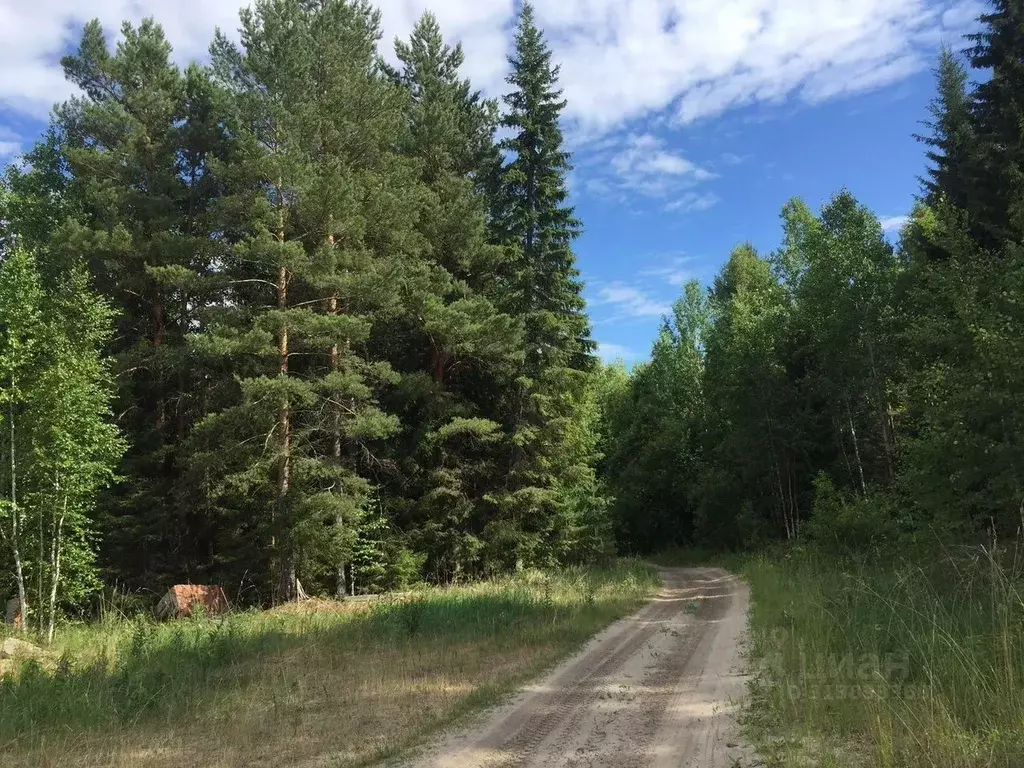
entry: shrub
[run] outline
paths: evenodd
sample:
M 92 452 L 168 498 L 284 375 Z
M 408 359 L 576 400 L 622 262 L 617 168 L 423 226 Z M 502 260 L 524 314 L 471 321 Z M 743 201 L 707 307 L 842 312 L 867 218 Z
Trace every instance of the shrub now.
M 828 475 L 821 473 L 814 480 L 814 501 L 811 518 L 807 523 L 806 532 L 809 540 L 824 549 L 837 553 L 851 553 L 873 551 L 885 546 L 895 540 L 897 532 L 891 509 L 891 501 L 883 495 L 879 495 L 850 499 L 835 487 Z

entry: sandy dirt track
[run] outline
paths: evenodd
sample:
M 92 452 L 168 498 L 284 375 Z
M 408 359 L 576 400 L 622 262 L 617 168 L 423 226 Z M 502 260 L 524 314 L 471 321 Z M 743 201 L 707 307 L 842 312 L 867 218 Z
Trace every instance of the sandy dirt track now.
M 447 736 L 409 764 L 417 768 L 678 768 L 737 768 L 755 765 L 752 753 L 740 746 L 735 717 L 736 704 L 744 693 L 739 644 L 744 633 L 749 595 L 746 585 L 723 570 L 712 568 L 662 569 L 663 586 L 657 597 L 640 611 L 599 633 L 581 652 L 553 671 L 547 678 L 527 686 L 512 702 L 488 713 L 483 721 Z

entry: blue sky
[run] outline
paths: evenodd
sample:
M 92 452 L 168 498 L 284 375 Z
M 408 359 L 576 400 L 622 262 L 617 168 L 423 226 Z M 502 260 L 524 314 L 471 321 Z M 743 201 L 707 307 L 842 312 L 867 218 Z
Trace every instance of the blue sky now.
M 926 132 L 920 122 L 927 118 L 927 105 L 935 90 L 931 73 L 922 72 L 884 88 L 815 105 L 753 106 L 664 133 L 667 147 L 686 147 L 686 156 L 717 175 L 698 186 L 699 194 L 713 196 L 717 201 L 705 210 L 667 210 L 662 200 L 636 196 L 625 204 L 582 189 L 576 192 L 576 202 L 587 231 L 578 244 L 579 263 L 585 277 L 594 331 L 606 359 L 622 358 L 630 363 L 647 356 L 661 317 L 689 278 L 709 284 L 735 245 L 748 240 L 764 253 L 777 247 L 781 240 L 779 215 L 784 202 L 797 195 L 816 210 L 844 186 L 877 213 L 895 238 L 901 219 L 911 208 L 925 165 L 922 146 L 911 135 Z
M 910 210 L 924 166 L 922 147 L 913 140 L 934 90 L 930 69 L 944 40 L 958 47 L 986 0 L 535 0 L 536 11 L 560 65 L 567 100 L 566 131 L 576 156 L 570 189 L 586 229 L 577 249 L 601 356 L 634 362 L 647 356 L 662 317 L 688 278 L 709 282 L 737 243 L 748 241 L 767 252 L 779 242 L 778 212 L 789 197 L 800 196 L 816 209 L 843 186 L 849 189 L 897 231 L 899 218 Z M 153 15 L 163 24 L 180 63 L 203 58 L 215 27 L 234 31 L 241 0 L 0 0 L 0 159 L 12 159 L 38 137 L 53 103 L 72 95 L 58 62 L 88 18 L 98 17 L 113 35 L 123 21 Z M 461 41 L 466 53 L 465 75 L 489 95 L 500 96 L 518 0 L 375 0 L 381 9 L 385 42 L 406 34 L 423 10 L 433 10 L 450 39 Z

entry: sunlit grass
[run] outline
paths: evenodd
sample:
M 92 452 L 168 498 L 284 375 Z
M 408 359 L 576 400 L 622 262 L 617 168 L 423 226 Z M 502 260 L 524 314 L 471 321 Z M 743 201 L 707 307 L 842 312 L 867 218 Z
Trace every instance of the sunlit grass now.
M 749 559 L 742 570 L 752 586 L 751 655 L 756 672 L 750 726 L 770 766 L 922 766 L 967 768 L 1024 766 L 1024 573 L 1013 556 L 993 558 L 979 549 L 945 552 L 921 563 L 841 560 L 798 551 L 784 557 L 766 556 Z
M 447 590 L 429 589 L 355 613 L 243 613 L 219 621 L 189 620 L 158 624 L 146 618 L 70 628 L 59 642 L 67 663 L 43 668 L 29 663 L 0 682 L 0 765 L 151 766 L 358 765 L 393 754 L 468 711 L 491 702 L 572 651 L 603 626 L 635 609 L 652 593 L 658 581 L 652 568 L 624 561 L 612 569 L 578 569 L 548 574 L 532 572 L 500 581 Z

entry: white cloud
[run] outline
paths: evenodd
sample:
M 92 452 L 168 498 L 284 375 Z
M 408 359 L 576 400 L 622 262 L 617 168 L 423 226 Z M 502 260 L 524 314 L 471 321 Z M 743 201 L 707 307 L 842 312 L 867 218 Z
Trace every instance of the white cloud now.
M 651 134 L 629 135 L 625 144 L 611 159 L 611 166 L 619 177 L 623 188 L 651 197 L 664 197 L 680 185 L 689 185 L 709 180 L 715 177 L 713 173 L 696 165 L 681 154 L 667 149 L 664 140 Z
M 989 10 L 986 4 L 977 0 L 969 0 L 957 4 L 945 11 L 942 16 L 942 23 L 944 28 L 952 30 L 960 30 L 975 27 L 977 18 Z
M 681 123 L 713 115 L 739 105 L 778 102 L 793 96 L 809 103 L 886 85 L 930 65 L 938 39 L 956 37 L 984 7 L 975 0 L 536 0 L 537 14 L 562 65 L 562 78 L 570 116 L 587 135 L 597 136 L 634 119 L 672 109 Z M 204 56 L 215 26 L 234 31 L 240 0 L 43 0 L 0 0 L 0 109 L 44 119 L 52 103 L 72 93 L 60 72 L 59 56 L 73 45 L 81 24 L 96 16 L 113 33 L 123 21 L 153 15 L 163 24 L 181 62 Z M 515 0 L 378 0 L 383 13 L 385 49 L 395 35 L 405 35 L 425 7 L 435 11 L 448 37 L 463 40 L 467 55 L 467 74 L 492 94 L 501 93 Z M 651 162 L 665 174 L 686 175 L 691 169 L 669 155 Z
M 682 288 L 686 283 L 695 278 L 695 274 L 690 270 L 690 266 L 696 259 L 691 256 L 674 256 L 669 258 L 666 265 L 643 270 L 639 273 L 642 277 L 651 278 L 660 283 L 676 288 Z
M 585 124 L 607 128 L 674 106 L 680 123 L 711 116 L 738 105 L 779 102 L 792 95 L 809 102 L 879 87 L 930 65 L 937 36 L 953 37 L 967 14 L 957 10 L 978 0 L 667 0 L 552 0 L 538 3 L 538 14 L 554 37 L 556 52 L 563 62 L 563 79 L 572 114 Z
M 687 192 L 680 197 L 666 204 L 665 210 L 671 212 L 680 212 L 685 213 L 703 211 L 708 210 L 720 202 L 720 198 L 714 193 L 707 193 Z
M 605 363 L 612 363 L 618 361 L 628 362 L 637 359 L 637 354 L 627 347 L 617 344 L 605 342 L 599 342 L 597 348 L 597 354 Z
M 110 36 L 118 32 L 123 21 L 137 22 L 151 15 L 162 25 L 180 63 L 205 58 L 215 27 L 235 36 L 238 25 L 238 10 L 250 3 L 237 0 L 96 0 L 86 3 L 76 0 L 43 0 L 34 3 L 23 0 L 0 0 L 0 110 L 5 108 L 33 118 L 45 119 L 52 105 L 72 95 L 74 89 L 65 81 L 58 59 L 76 46 L 82 25 L 93 18 L 98 18 Z M 509 26 L 514 14 L 514 0 L 377 0 L 382 12 L 384 50 L 390 53 L 394 36 L 406 36 L 419 16 L 428 8 L 434 12 L 448 37 L 463 40 L 467 56 L 466 73 L 480 86 L 499 93 L 506 68 L 505 57 L 510 43 Z
M 890 233 L 898 232 L 903 229 L 908 220 L 908 216 L 902 216 L 883 217 L 880 221 L 883 232 Z
M 579 155 L 579 167 L 587 172 L 585 188 L 592 195 L 623 204 L 635 196 L 657 200 L 669 200 L 668 207 L 680 200 L 710 199 L 714 195 L 699 195 L 687 191 L 701 184 L 717 178 L 716 174 L 690 160 L 680 152 L 669 148 L 664 139 L 649 133 L 607 137 L 595 145 L 587 145 Z M 702 208 L 699 204 L 692 209 Z
M 589 302 L 593 306 L 603 306 L 612 308 L 614 315 L 611 319 L 660 317 L 667 314 L 671 311 L 671 305 L 654 297 L 639 288 L 621 283 L 614 283 L 598 290 L 597 295 Z

